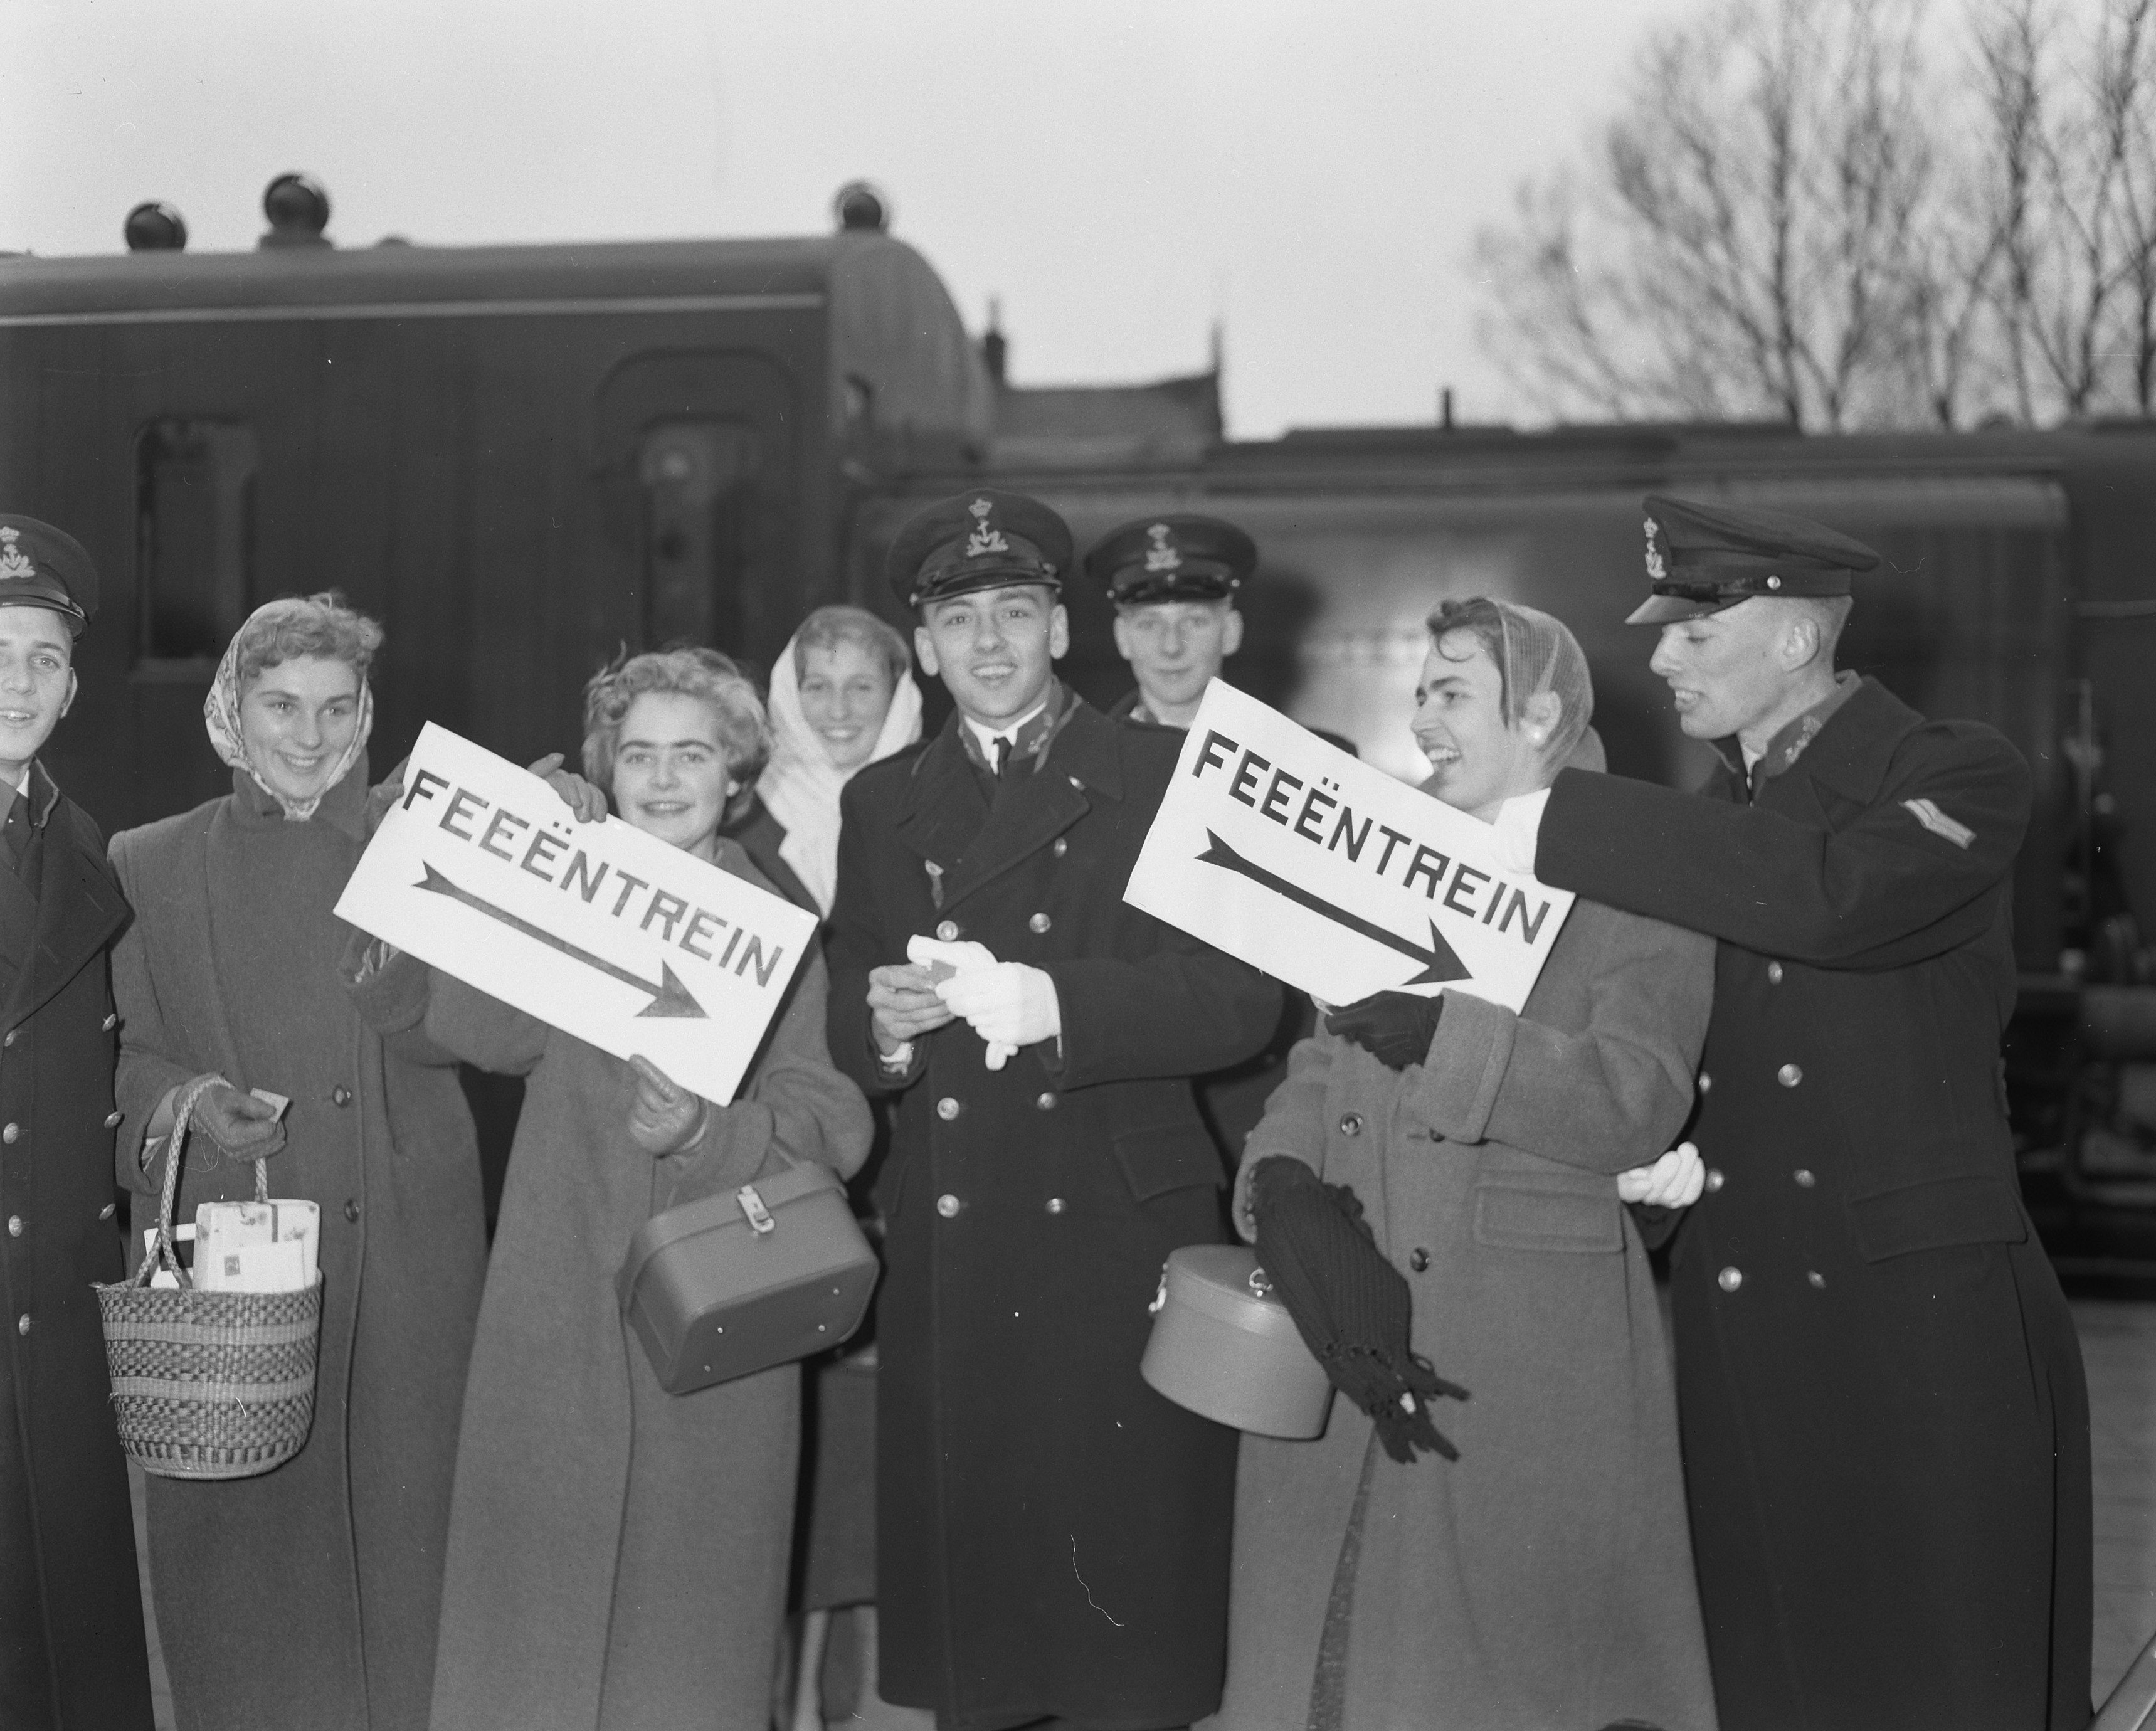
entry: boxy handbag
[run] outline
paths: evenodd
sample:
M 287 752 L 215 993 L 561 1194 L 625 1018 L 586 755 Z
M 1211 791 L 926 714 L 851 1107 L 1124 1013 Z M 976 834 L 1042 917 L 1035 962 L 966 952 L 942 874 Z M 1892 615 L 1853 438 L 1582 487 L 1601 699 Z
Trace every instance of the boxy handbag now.
M 858 1328 L 878 1275 L 880 1264 L 853 1217 L 842 1182 L 825 1167 L 790 1162 L 788 1169 L 749 1184 L 686 1203 L 652 1217 L 635 1234 L 616 1281 L 626 1321 L 641 1341 L 661 1387 L 681 1395 L 837 1346 Z

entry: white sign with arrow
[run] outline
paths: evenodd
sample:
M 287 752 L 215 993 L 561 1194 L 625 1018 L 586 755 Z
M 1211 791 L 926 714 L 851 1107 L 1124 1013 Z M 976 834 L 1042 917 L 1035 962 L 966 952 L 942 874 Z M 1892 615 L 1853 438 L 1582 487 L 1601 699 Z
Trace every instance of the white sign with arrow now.
M 1493 828 L 1329 745 L 1275 710 L 1216 679 L 1209 686 L 1126 891 L 1126 901 L 1333 1005 L 1353 1002 L 1380 990 L 1468 992 L 1517 1010 L 1522 1007 L 1575 898 L 1505 866 Z
M 480 989 L 619 1057 L 642 1054 L 680 1084 L 721 1106 L 730 1102 L 816 930 L 815 917 L 782 898 L 614 819 L 583 825 L 543 780 L 431 722 L 423 731 L 405 770 L 403 796 L 379 827 L 335 909 L 338 916 Z

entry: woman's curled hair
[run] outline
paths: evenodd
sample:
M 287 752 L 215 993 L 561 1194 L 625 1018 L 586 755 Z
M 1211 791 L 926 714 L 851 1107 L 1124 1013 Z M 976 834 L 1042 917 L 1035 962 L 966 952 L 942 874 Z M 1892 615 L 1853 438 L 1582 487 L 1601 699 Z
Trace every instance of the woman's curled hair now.
M 234 644 L 236 679 L 242 691 L 264 670 L 292 660 L 312 658 L 341 661 L 353 667 L 362 681 L 367 677 L 372 659 L 385 640 L 382 629 L 376 621 L 351 607 L 339 591 L 325 591 L 302 598 L 295 596 L 259 610 L 242 628 Z
M 753 684 L 734 660 L 718 650 L 698 647 L 675 647 L 622 656 L 593 676 L 585 687 L 583 766 L 586 777 L 602 789 L 610 789 L 622 722 L 637 697 L 648 694 L 678 694 L 704 700 L 714 715 L 718 738 L 726 753 L 728 777 L 740 785 L 739 800 L 745 804 L 771 752 L 771 736 L 763 706 Z

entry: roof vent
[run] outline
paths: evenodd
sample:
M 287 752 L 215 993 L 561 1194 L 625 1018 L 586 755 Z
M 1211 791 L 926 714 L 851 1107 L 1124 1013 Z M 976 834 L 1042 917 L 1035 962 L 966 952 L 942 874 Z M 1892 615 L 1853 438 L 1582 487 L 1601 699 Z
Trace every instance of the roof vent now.
M 168 203 L 149 200 L 137 205 L 126 214 L 123 231 L 126 246 L 131 252 L 184 250 L 187 241 L 187 230 L 181 213 Z
M 325 189 L 310 177 L 297 172 L 281 174 L 269 183 L 263 198 L 263 211 L 270 226 L 257 244 L 263 249 L 330 246 L 324 233 L 331 216 L 330 199 Z
M 842 232 L 888 232 L 891 213 L 891 202 L 886 194 L 870 182 L 857 179 L 843 186 L 834 198 L 833 208 Z

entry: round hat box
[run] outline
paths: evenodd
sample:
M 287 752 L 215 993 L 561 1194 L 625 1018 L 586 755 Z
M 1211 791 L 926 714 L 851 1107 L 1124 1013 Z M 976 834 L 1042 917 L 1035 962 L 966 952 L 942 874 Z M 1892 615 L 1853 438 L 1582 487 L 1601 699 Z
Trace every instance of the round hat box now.
M 1283 1439 L 1306 1440 L 1320 1436 L 1326 1426 L 1333 1387 L 1272 1289 L 1252 1250 L 1242 1246 L 1200 1246 L 1177 1249 L 1168 1259 L 1153 1307 L 1155 1321 L 1140 1367 L 1143 1379 L 1163 1396 L 1207 1418 L 1240 1430 Z

